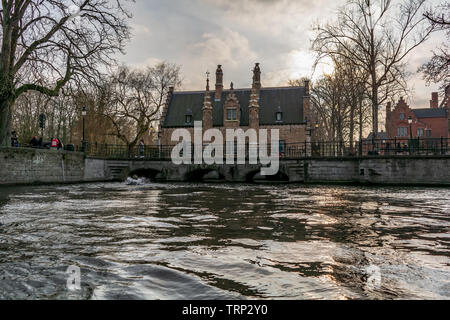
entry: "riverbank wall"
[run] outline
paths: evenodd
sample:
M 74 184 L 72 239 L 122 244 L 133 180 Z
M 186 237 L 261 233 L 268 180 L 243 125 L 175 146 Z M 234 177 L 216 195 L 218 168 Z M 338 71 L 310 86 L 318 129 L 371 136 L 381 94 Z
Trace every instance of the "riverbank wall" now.
M 214 165 L 210 166 L 198 165 L 184 165 L 178 166 L 169 161 L 151 160 L 142 160 L 138 159 L 125 161 L 86 158 L 83 153 L 25 148 L 12 148 L 0 147 L 0 185 L 23 184 L 68 183 L 122 180 L 129 174 L 135 172 L 151 172 L 154 177 L 164 181 L 189 181 L 193 177 L 198 177 L 197 173 L 211 175 L 211 171 L 217 171 L 217 177 L 221 177 L 227 182 L 247 182 L 250 174 L 254 174 L 259 171 L 259 167 L 254 165 Z M 280 161 L 280 171 L 289 177 L 289 182 L 310 183 L 332 183 L 406 185 L 425 185 L 450 186 L 450 156 L 405 156 L 346 158 L 314 158 Z
M 349 183 L 399 185 L 441 185 L 450 186 L 450 156 L 410 156 L 406 157 L 396 156 L 384 157 L 341 158 L 333 159 L 329 159 L 321 158 L 304 160 L 305 170 L 305 182 L 312 183 Z
M 85 159 L 84 153 L 66 151 L 28 148 L 18 148 L 0 147 L 0 185 L 25 184 L 64 183 L 73 183 L 95 181 L 106 181 L 111 180 L 106 177 L 104 168 L 105 160 L 89 159 Z

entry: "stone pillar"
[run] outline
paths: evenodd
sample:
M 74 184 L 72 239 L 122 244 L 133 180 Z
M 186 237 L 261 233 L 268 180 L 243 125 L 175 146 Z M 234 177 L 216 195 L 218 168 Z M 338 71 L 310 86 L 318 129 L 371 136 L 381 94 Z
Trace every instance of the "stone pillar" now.
M 259 92 L 261 88 L 261 71 L 259 65 L 259 63 L 255 63 L 255 66 L 253 70 L 253 77 L 252 88 L 254 88 L 256 89 L 256 93 L 259 97 Z
M 215 93 L 215 101 L 220 101 L 221 99 L 222 94 L 223 90 L 223 72 L 221 68 L 221 65 L 218 65 L 216 72 L 216 76 Z
M 213 127 L 213 120 L 211 99 L 209 87 L 209 78 L 207 78 L 207 82 L 202 112 L 202 121 L 203 131 L 207 130 Z
M 254 86 L 251 91 L 249 106 L 249 127 L 253 129 L 258 130 L 259 128 L 259 110 L 258 97 L 257 90 Z

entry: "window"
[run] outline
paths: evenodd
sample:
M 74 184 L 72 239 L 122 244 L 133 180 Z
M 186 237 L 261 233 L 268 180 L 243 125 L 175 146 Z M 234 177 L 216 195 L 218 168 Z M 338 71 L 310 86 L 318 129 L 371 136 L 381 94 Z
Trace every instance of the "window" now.
M 405 120 L 405 114 L 404 113 L 400 113 L 399 117 L 401 121 L 402 120 Z
M 282 121 L 282 112 L 277 112 L 276 115 L 276 121 Z
M 285 140 L 279 140 L 279 152 L 280 154 L 284 154 L 285 150 L 285 144 L 286 146 Z
M 190 124 L 192 121 L 192 115 L 187 115 L 186 114 L 185 119 L 186 124 Z
M 402 137 L 407 137 L 408 135 L 408 128 L 406 127 L 398 127 L 397 132 L 397 136 Z
M 426 134 L 426 137 L 431 137 L 432 135 L 431 129 L 427 129 L 425 130 Z
M 237 120 L 237 110 L 235 109 L 227 109 L 227 120 Z
M 422 128 L 417 128 L 417 136 L 419 137 L 423 137 L 424 135 L 424 129 Z

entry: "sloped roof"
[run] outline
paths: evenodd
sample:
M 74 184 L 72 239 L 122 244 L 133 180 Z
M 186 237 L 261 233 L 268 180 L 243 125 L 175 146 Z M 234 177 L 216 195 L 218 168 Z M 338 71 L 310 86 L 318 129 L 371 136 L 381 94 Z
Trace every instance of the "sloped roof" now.
M 411 109 L 417 118 L 433 118 L 442 117 L 446 118 L 447 116 L 446 109 L 440 108 L 426 108 L 424 109 Z
M 305 87 L 280 87 L 276 88 L 261 88 L 260 92 L 259 107 L 259 117 L 260 125 L 289 124 L 299 124 L 303 123 L 303 98 L 305 91 Z M 205 91 L 185 91 L 183 92 L 174 92 L 168 108 L 163 127 L 182 127 L 193 126 L 193 121 L 202 121 L 202 111 Z M 248 126 L 249 121 L 248 116 L 248 108 L 250 99 L 251 89 L 234 89 L 234 92 L 239 102 L 241 110 L 240 126 Z M 215 100 L 215 95 L 214 91 L 210 92 L 213 111 L 213 126 L 223 126 L 223 105 L 230 90 L 223 90 L 220 102 Z M 281 123 L 276 121 L 276 113 L 279 106 L 283 114 L 283 120 Z M 192 112 L 192 123 L 189 125 L 185 124 L 185 117 L 189 110 Z

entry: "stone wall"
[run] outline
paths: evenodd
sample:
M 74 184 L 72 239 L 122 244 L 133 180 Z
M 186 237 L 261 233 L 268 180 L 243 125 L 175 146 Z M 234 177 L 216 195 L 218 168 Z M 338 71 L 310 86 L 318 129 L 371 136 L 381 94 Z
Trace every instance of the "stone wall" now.
M 352 158 L 343 158 L 341 159 L 317 159 L 305 160 L 305 180 L 312 183 L 317 182 L 325 183 L 329 182 L 336 183 L 354 183 L 359 182 L 359 160 Z
M 110 180 L 113 178 L 108 175 L 107 169 L 108 169 L 106 165 L 107 163 L 106 161 L 102 159 L 87 158 L 86 157 L 85 162 L 84 181 L 88 182 L 89 181 L 103 181 Z
M 359 165 L 360 175 L 360 182 L 386 184 L 395 184 L 422 185 L 427 184 L 432 185 L 436 184 L 441 185 L 441 184 L 450 185 L 450 157 L 435 157 L 431 158 L 425 157 L 413 157 L 407 158 L 401 157 L 377 158 L 379 159 L 368 158 L 362 159 Z
M 350 183 L 389 184 L 422 185 L 450 185 L 450 156 L 434 157 L 392 157 L 364 158 L 319 159 L 305 160 L 305 181 L 311 183 L 317 182 L 324 183 Z
M 19 148 L 0 147 L 0 184 L 13 184 L 52 183 L 75 182 L 83 181 L 85 169 L 84 158 L 84 154 L 75 152 L 57 151 L 35 149 Z

